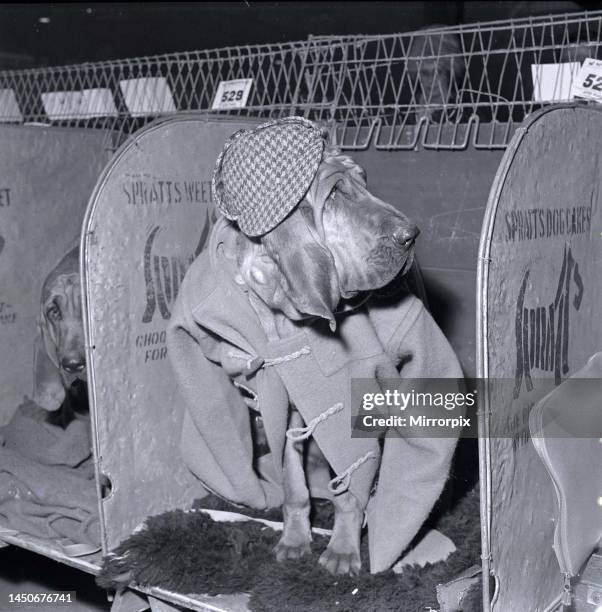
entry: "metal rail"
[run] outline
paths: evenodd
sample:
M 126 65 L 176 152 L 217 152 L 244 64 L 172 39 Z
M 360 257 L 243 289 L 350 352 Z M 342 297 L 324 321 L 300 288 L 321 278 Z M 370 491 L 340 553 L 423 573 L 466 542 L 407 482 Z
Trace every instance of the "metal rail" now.
M 66 66 L 0 72 L 0 122 L 31 123 L 109 128 L 126 137 L 158 116 L 191 111 L 209 112 L 220 82 L 237 79 L 254 80 L 245 108 L 212 112 L 267 118 L 295 114 L 336 126 L 336 140 L 345 149 L 364 149 L 372 143 L 379 149 L 411 149 L 419 147 L 454 150 L 473 146 L 486 149 L 506 148 L 516 127 L 531 113 L 547 105 L 571 100 L 571 85 L 581 61 L 587 57 L 602 57 L 602 10 L 579 13 L 425 29 L 405 34 L 308 37 L 306 41 L 223 48 Z

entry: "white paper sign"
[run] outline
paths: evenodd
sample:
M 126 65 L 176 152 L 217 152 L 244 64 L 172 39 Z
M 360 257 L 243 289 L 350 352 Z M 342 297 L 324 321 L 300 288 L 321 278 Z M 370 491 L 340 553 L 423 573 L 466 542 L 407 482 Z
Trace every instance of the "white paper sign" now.
M 579 72 L 573 84 L 572 91 L 573 96 L 595 100 L 602 103 L 602 60 L 589 58 L 585 59 Z
M 220 81 L 212 105 L 212 110 L 218 110 L 238 108 L 242 108 L 246 107 L 248 98 L 253 81 L 253 79 L 238 79 L 240 80 Z
M 531 65 L 532 78 L 533 84 L 533 100 L 539 102 L 562 101 L 567 101 L 571 99 L 571 86 L 576 77 L 581 66 L 579 62 L 567 62 L 555 64 L 535 64 Z
M 117 111 L 112 93 L 108 88 L 97 88 L 78 91 L 49 92 L 40 94 L 46 115 L 52 120 L 72 119 L 117 116 Z
M 154 77 L 150 78 L 139 78 L 120 81 L 119 85 L 125 100 L 126 105 L 133 117 L 166 113 L 172 113 L 177 111 L 169 85 L 164 77 Z
M 0 89 L 0 122 L 19 122 L 23 119 L 16 97 L 15 92 L 11 89 Z

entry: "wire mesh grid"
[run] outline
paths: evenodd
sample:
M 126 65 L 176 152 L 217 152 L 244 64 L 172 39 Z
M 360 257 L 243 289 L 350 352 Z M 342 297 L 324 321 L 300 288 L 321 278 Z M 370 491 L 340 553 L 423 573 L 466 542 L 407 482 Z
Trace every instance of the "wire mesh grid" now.
M 188 111 L 210 111 L 219 82 L 240 79 L 252 79 L 253 83 L 246 108 L 226 111 L 230 114 L 267 117 L 288 115 L 293 107 L 297 83 L 301 80 L 302 65 L 307 46 L 305 42 L 226 48 L 58 67 L 0 72 L 0 122 L 30 123 L 110 129 L 123 138 L 157 117 Z
M 382 149 L 412 149 L 420 144 L 427 148 L 462 149 L 470 142 L 477 148 L 505 148 L 516 126 L 532 112 L 548 104 L 571 100 L 571 86 L 585 57 L 601 58 L 602 11 L 447 27 L 430 28 L 406 34 L 309 37 L 307 41 L 237 47 L 60 67 L 0 72 L 0 121 L 108 128 L 124 137 L 158 116 L 189 111 L 272 118 L 296 113 L 336 127 L 337 142 L 345 149 L 367 148 L 371 142 Z M 243 108 L 216 111 L 211 109 L 220 81 L 253 79 L 249 97 Z
M 477 148 L 502 148 L 506 146 L 515 128 L 529 114 L 547 104 L 570 101 L 571 87 L 584 59 L 601 57 L 602 12 L 583 13 L 422 30 L 407 34 L 384 36 L 319 37 L 311 38 L 304 71 L 308 89 L 306 114 L 313 119 L 336 122 L 338 129 L 338 140 L 347 148 L 365 148 L 372 138 L 377 148 L 392 149 L 412 149 L 419 143 L 428 148 L 465 148 L 470 138 Z

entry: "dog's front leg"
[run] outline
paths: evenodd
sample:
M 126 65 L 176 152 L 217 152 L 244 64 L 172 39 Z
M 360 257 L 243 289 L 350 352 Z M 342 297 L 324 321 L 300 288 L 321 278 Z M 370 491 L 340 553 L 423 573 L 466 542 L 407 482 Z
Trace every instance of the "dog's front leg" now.
M 309 517 L 310 509 L 310 496 L 306 481 L 303 462 L 304 456 L 303 441 L 293 441 L 287 438 L 284 453 L 284 492 L 283 515 L 284 521 L 282 537 L 274 549 L 278 561 L 299 558 L 310 551 L 311 535 L 311 529 Z M 299 428 L 304 426 L 302 417 L 296 410 L 292 409 L 289 424 L 289 428 Z
M 358 574 L 361 566 L 360 553 L 360 539 L 364 513 L 360 504 L 353 494 L 348 491 L 334 497 L 333 502 L 335 509 L 335 516 L 332 536 L 326 549 L 318 561 L 332 574 Z

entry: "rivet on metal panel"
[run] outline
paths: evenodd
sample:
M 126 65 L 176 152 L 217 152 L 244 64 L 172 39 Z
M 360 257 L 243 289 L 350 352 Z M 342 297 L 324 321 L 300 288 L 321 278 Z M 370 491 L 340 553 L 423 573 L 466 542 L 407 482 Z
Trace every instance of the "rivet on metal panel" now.
M 98 240 L 94 230 L 90 230 L 86 232 L 86 235 L 88 239 L 91 246 L 95 246 L 98 244 Z

